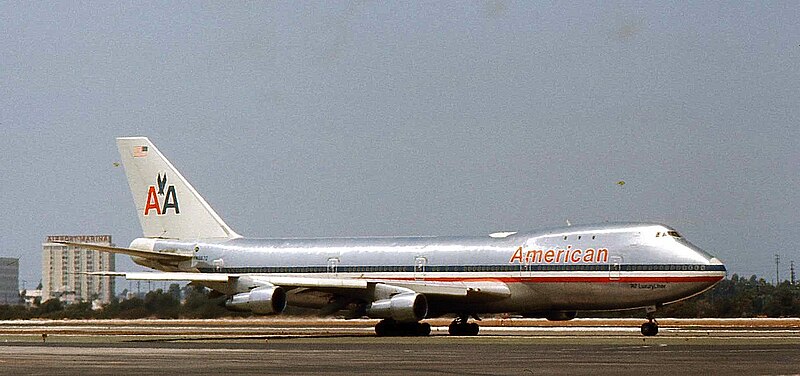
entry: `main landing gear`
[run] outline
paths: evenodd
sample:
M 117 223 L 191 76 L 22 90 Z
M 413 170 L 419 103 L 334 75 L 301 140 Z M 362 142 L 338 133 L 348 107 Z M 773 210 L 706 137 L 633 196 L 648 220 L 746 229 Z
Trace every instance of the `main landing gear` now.
M 479 325 L 476 323 L 467 323 L 468 317 L 466 316 L 458 316 L 449 326 L 449 334 L 453 336 L 474 336 L 478 334 L 479 330 Z M 475 318 L 479 320 L 476 316 Z
M 383 319 L 375 327 L 375 333 L 379 336 L 428 336 L 431 331 L 431 327 L 429 323 L 415 322 L 398 322 L 392 319 Z
M 658 334 L 658 323 L 655 319 L 656 306 L 652 306 L 646 308 L 648 322 L 642 324 L 641 329 L 641 333 L 645 336 L 654 336 Z

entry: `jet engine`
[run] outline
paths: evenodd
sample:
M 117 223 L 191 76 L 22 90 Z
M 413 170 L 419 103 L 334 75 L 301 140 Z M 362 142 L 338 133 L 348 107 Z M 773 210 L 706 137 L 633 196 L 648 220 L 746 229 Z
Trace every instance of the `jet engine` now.
M 428 309 L 428 305 L 427 300 L 424 295 L 416 293 L 402 293 L 393 296 L 389 299 L 378 300 L 373 302 L 366 307 L 366 315 L 372 318 L 392 319 L 398 322 L 416 322 L 426 317 Z
M 285 290 L 278 286 L 264 286 L 250 290 L 249 292 L 236 294 L 230 297 L 225 304 L 227 308 L 240 311 L 249 311 L 258 314 L 262 314 L 281 313 L 285 309 L 287 300 Z

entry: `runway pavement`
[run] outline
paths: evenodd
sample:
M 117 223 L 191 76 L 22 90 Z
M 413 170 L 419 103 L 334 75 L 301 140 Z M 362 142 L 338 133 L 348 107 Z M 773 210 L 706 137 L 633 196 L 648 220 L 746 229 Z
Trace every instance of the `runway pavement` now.
M 340 321 L 250 321 L 234 320 L 186 321 L 28 321 L 0 322 L 0 374 L 16 375 L 159 374 L 226 375 L 241 374 L 315 374 L 338 375 L 365 374 L 397 375 L 418 374 L 497 375 L 556 374 L 661 374 L 668 375 L 701 374 L 800 374 L 800 329 L 795 321 L 755 325 L 751 322 L 662 325 L 660 336 L 647 338 L 641 336 L 634 322 L 614 321 L 609 326 L 587 321 L 582 325 L 556 326 L 540 321 L 523 321 L 483 327 L 478 337 L 453 337 L 446 335 L 446 326 L 436 325 L 431 337 L 378 338 L 371 333 L 372 320 Z

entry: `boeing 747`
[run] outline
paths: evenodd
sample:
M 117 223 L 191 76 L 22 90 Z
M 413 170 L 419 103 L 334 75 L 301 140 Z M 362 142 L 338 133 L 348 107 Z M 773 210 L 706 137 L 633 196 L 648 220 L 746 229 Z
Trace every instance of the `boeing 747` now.
M 640 329 L 647 337 L 658 333 L 655 311 L 663 305 L 685 299 L 709 289 L 727 275 L 723 262 L 690 243 L 671 227 L 649 223 L 622 223 L 573 226 L 526 232 L 500 232 L 478 236 L 416 237 L 286 238 L 244 238 L 231 229 L 165 157 L 146 137 L 118 137 L 117 142 L 144 235 L 134 240 L 127 248 L 63 242 L 68 245 L 129 255 L 137 264 L 152 268 L 155 272 L 101 272 L 96 274 L 136 280 L 190 281 L 226 295 L 227 308 L 259 314 L 280 314 L 287 305 L 320 309 L 324 314 L 347 310 L 350 316 L 383 319 L 375 326 L 376 335 L 429 335 L 431 326 L 422 320 L 454 314 L 450 335 L 476 335 L 480 327 L 469 319 L 480 315 L 506 313 L 557 320 L 571 320 L 580 311 L 645 309 L 647 320 Z

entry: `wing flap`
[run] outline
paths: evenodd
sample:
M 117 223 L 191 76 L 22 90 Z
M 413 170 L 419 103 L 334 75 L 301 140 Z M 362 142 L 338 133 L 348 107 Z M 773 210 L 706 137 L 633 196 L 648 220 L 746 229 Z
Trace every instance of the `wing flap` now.
M 353 279 L 317 278 L 300 277 L 264 276 L 256 275 L 250 277 L 256 281 L 263 281 L 275 285 L 290 287 L 296 287 L 336 289 L 336 288 L 349 289 L 365 289 L 369 286 L 369 281 L 361 279 Z
M 93 250 L 105 252 L 124 254 L 131 256 L 156 260 L 177 261 L 182 261 L 190 259 L 194 256 L 188 253 L 166 252 L 153 251 L 136 249 L 106 246 L 94 244 L 80 243 L 61 241 L 53 241 L 55 243 L 83 248 Z
M 349 279 L 317 278 L 276 276 L 245 274 L 207 273 L 179 272 L 120 272 L 104 271 L 102 272 L 91 272 L 86 274 L 102 276 L 112 276 L 123 277 L 129 280 L 168 281 L 211 282 L 225 282 L 245 276 L 255 281 L 279 286 L 290 287 L 325 288 L 360 289 L 366 289 L 369 282 L 365 280 Z
M 88 275 L 103 276 L 122 277 L 129 280 L 152 281 L 177 281 L 200 282 L 227 282 L 232 278 L 236 278 L 237 276 L 228 274 L 218 273 L 204 273 L 182 272 L 123 272 L 102 271 L 98 272 L 87 272 Z
M 493 299 L 499 299 L 511 296 L 511 292 L 508 286 L 504 282 L 496 281 L 484 281 L 448 282 L 426 281 L 382 281 L 380 282 L 409 289 L 421 294 L 432 297 L 438 296 L 449 297 L 471 297 Z

